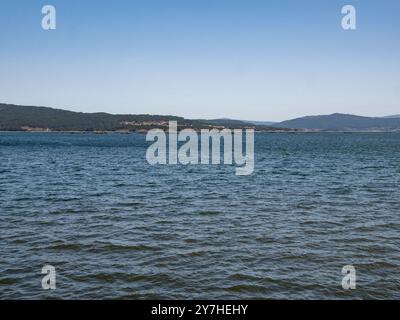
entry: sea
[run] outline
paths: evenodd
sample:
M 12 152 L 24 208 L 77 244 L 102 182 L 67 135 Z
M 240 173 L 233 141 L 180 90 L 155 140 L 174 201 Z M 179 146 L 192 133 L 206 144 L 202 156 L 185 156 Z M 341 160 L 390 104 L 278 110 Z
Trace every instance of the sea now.
M 233 165 L 148 165 L 145 154 L 149 145 L 144 134 L 42 133 L 2 132 L 0 136 L 0 299 L 324 299 L 400 299 L 400 133 L 255 133 L 255 170 L 250 176 L 236 176 Z M 43 290 L 44 266 L 54 266 L 56 290 Z M 355 286 L 349 289 L 342 285 L 348 275 L 347 270 L 351 270 Z

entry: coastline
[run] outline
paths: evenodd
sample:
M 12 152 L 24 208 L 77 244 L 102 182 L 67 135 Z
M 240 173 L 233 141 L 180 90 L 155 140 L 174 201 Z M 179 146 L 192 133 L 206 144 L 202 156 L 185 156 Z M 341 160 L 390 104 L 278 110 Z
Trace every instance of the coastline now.
M 302 134 L 323 133 L 349 133 L 347 134 L 356 133 L 400 133 L 400 130 L 309 130 L 295 129 L 293 130 L 255 130 L 254 133 L 269 133 L 274 134 L 278 133 L 297 134 Z M 0 133 L 49 133 L 72 134 L 92 134 L 97 135 L 116 134 L 120 134 L 122 135 L 138 133 L 141 134 L 146 134 L 150 129 L 146 130 L 136 130 L 127 132 L 111 131 L 103 131 L 99 132 L 93 131 L 73 131 L 65 130 L 61 131 L 57 130 L 50 130 L 46 131 L 34 130 L 30 131 L 22 130 L 0 130 Z M 203 129 L 193 129 L 198 132 Z M 244 131 L 247 128 L 243 128 Z

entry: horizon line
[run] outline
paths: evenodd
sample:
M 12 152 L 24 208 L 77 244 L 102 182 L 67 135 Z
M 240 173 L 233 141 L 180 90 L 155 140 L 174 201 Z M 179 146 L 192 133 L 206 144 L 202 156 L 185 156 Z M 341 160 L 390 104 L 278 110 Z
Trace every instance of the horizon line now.
M 181 115 L 166 114 L 136 113 L 112 113 L 104 111 L 89 112 L 72 110 L 68 107 L 52 107 L 41 105 L 27 105 L 11 103 L 0 102 L 0 105 L 5 105 L 19 107 L 47 108 L 49 109 L 58 110 L 77 113 L 90 114 L 97 114 L 120 115 L 125 116 L 132 115 L 143 115 L 171 117 L 178 117 L 189 120 L 228 120 L 248 122 L 262 122 L 279 123 L 287 121 L 292 120 L 308 117 L 328 116 L 337 115 L 345 115 L 361 117 L 370 118 L 386 118 L 396 116 L 400 116 L 400 114 L 395 114 L 380 116 L 372 116 L 355 114 L 349 113 L 345 113 L 335 112 L 327 114 L 315 114 L 299 116 L 286 119 L 281 121 L 277 120 L 261 120 L 247 119 L 233 118 L 224 116 L 211 118 L 203 117 L 205 118 L 193 117 L 188 117 Z

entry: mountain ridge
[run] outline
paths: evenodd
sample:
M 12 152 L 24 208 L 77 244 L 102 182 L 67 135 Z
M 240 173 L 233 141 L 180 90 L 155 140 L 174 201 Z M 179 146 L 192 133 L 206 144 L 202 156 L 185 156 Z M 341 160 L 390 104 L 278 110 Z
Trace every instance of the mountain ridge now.
M 285 128 L 311 130 L 330 131 L 328 130 L 337 131 L 395 131 L 400 130 L 400 118 L 367 117 L 349 114 L 335 113 L 328 115 L 321 115 L 307 116 L 281 122 L 274 124 L 274 126 Z
M 190 119 L 169 115 L 131 114 L 112 114 L 103 112 L 91 113 L 87 113 L 71 111 L 40 106 L 26 106 L 0 103 L 0 131 L 127 131 L 148 130 L 154 128 L 167 128 L 170 121 L 177 121 L 179 126 L 183 128 L 205 129 L 210 128 L 252 128 L 263 131 L 271 131 L 288 130 L 265 126 L 256 126 L 243 121 L 237 120 L 218 119 L 214 120 Z
M 225 118 L 215 119 L 186 119 L 182 117 L 167 115 L 133 114 L 112 114 L 104 112 L 86 113 L 40 106 L 26 106 L 0 103 L 0 131 L 7 131 L 121 131 L 147 130 L 153 128 L 167 127 L 169 121 L 177 121 L 180 127 L 194 128 L 198 129 L 207 128 L 253 128 L 260 131 L 287 131 L 291 130 L 298 131 L 400 131 L 400 116 L 395 115 L 384 117 L 370 117 L 339 113 L 335 113 L 328 115 L 318 115 L 306 116 L 280 122 L 238 120 Z

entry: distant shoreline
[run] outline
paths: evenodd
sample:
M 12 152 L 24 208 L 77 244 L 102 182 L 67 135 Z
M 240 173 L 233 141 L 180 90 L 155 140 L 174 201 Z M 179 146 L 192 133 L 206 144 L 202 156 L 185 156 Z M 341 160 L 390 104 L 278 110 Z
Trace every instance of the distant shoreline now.
M 198 131 L 202 129 L 215 129 L 219 130 L 228 129 L 252 129 L 256 132 L 268 132 L 272 133 L 286 132 L 290 133 L 297 132 L 400 132 L 400 116 L 379 117 L 368 117 L 336 113 L 328 115 L 308 116 L 271 124 L 265 124 L 261 121 L 247 121 L 224 118 L 220 119 L 190 119 L 169 115 L 127 114 L 89 113 L 76 112 L 45 107 L 11 105 L 0 103 L 0 131 L 11 132 L 55 132 L 78 133 L 94 132 L 99 134 L 113 132 L 124 134 L 132 132 L 146 133 L 148 130 L 155 129 L 167 130 L 170 121 L 175 121 L 179 123 L 179 129 L 192 129 Z
M 267 130 L 257 130 L 253 131 L 256 133 L 287 134 L 305 134 L 328 133 L 344 133 L 348 134 L 355 133 L 400 133 L 400 130 L 386 130 L 388 131 L 380 130 L 353 130 L 349 131 L 341 130 L 304 130 L 299 129 L 295 130 L 288 130 L 284 131 L 274 130 L 269 131 Z M 54 133 L 63 134 L 87 134 L 100 135 L 117 134 L 121 135 L 138 134 L 145 134 L 150 130 L 143 130 L 126 132 L 110 131 L 99 132 L 91 131 L 35 131 L 13 130 L 0 130 L 0 133 L 41 133 L 50 134 Z M 201 129 L 193 129 L 196 131 Z

